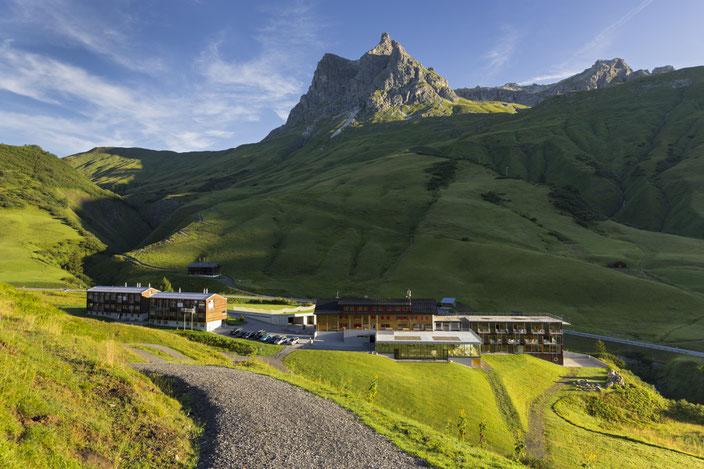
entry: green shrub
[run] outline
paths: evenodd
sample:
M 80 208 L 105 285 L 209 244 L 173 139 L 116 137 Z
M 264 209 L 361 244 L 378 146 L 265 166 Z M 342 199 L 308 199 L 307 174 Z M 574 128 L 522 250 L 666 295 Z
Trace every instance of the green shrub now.
M 201 343 L 222 349 L 241 355 L 252 355 L 256 354 L 256 349 L 254 345 L 246 342 L 203 331 L 177 331 L 176 333 L 192 341 Z

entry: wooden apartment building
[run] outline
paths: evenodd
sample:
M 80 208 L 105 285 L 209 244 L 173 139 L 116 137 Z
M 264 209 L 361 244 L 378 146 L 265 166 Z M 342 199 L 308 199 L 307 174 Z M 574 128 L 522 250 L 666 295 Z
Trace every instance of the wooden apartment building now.
M 448 331 L 474 331 L 481 339 L 481 353 L 525 353 L 562 365 L 563 361 L 563 326 L 570 324 L 555 316 L 546 314 L 529 315 L 474 314 L 476 315 L 458 315 L 436 316 L 434 320 L 435 330 Z
M 152 295 L 149 299 L 149 324 L 171 327 L 200 329 L 210 331 L 214 330 L 221 326 L 227 317 L 227 299 L 219 295 L 207 293 L 175 292 L 159 292 Z
M 159 291 L 150 287 L 143 287 L 139 284 L 134 287 L 97 286 L 89 289 L 86 296 L 86 311 L 87 315 L 100 316 L 120 321 L 125 321 L 146 322 L 149 315 L 149 298 Z
M 365 331 L 388 330 L 404 330 L 429 331 L 433 329 L 433 317 L 437 308 L 435 299 L 397 299 L 335 298 L 333 299 L 317 299 L 315 309 L 316 322 L 318 331 L 345 331 L 356 330 Z

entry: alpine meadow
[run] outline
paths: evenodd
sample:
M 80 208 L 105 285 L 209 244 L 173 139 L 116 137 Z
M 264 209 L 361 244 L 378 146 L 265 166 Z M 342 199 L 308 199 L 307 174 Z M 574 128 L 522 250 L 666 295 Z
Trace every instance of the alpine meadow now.
M 7 112 L 0 110 L 0 140 L 13 143 L 23 100 L 36 107 L 37 134 L 90 144 L 61 158 L 33 143 L 0 147 L 0 467 L 192 468 L 269 467 L 608 468 L 704 467 L 704 66 L 633 69 L 624 60 L 591 58 L 583 72 L 562 73 L 618 36 L 616 31 L 660 5 L 641 2 L 536 83 L 452 88 L 440 69 L 423 64 L 387 33 L 357 59 L 324 53 L 303 96 L 293 68 L 322 32 L 304 16 L 325 6 L 227 7 L 233 23 L 219 33 L 213 5 L 175 5 L 172 13 L 154 5 L 78 8 L 107 14 L 127 32 L 75 30 L 68 8 L 59 1 L 44 34 L 59 39 L 19 61 L 20 51 L 39 36 L 0 36 L 0 103 L 7 98 Z M 548 18 L 535 37 L 503 24 L 498 46 L 480 56 L 492 63 L 491 82 L 535 39 L 551 34 Z M 274 103 L 280 124 L 259 141 L 225 149 L 207 143 L 235 134 L 220 130 L 235 115 L 247 129 Z M 224 48 L 235 34 L 243 47 L 253 37 L 271 56 L 232 65 Z M 13 35 L 44 19 L 44 8 L 8 1 Z M 135 147 L 152 145 L 132 135 L 157 133 L 158 123 L 171 122 L 169 151 Z M 146 65 L 125 59 L 131 43 L 128 33 L 161 52 Z M 168 65 L 187 50 L 203 82 L 189 88 L 187 65 L 178 73 Z M 134 99 L 144 76 L 178 91 Z M 243 27 L 239 11 L 268 17 L 254 32 Z M 105 106 L 86 111 L 74 86 Z M 426 59 L 444 63 L 448 48 L 465 46 L 451 42 Z M 151 26 L 154 39 L 139 39 L 139 24 Z M 101 73 L 83 70 L 91 56 Z M 52 121 L 49 114 L 60 107 L 68 113 Z M 110 128 L 91 140 L 84 132 Z M 194 118 L 184 119 L 183 102 Z

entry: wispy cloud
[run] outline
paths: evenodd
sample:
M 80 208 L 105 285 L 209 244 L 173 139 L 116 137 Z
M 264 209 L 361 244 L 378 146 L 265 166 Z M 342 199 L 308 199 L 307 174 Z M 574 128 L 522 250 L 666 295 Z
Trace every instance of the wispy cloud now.
M 602 55 L 611 45 L 617 32 L 622 27 L 656 0 L 643 0 L 640 4 L 630 10 L 616 21 L 603 29 L 576 51 L 570 58 L 554 67 L 549 72 L 533 77 L 523 84 L 555 81 L 566 78 L 582 71 Z
M 129 41 L 118 27 L 112 28 L 108 23 L 117 18 L 95 18 L 96 24 L 84 29 L 80 28 L 67 0 L 48 0 L 58 11 L 42 12 L 35 0 L 15 1 L 14 20 L 44 26 L 56 37 L 73 47 L 107 59 L 129 74 L 113 78 L 77 62 L 39 50 L 29 50 L 9 38 L 0 43 L 0 97 L 15 96 L 7 103 L 0 102 L 0 142 L 4 135 L 27 136 L 26 143 L 39 143 L 58 153 L 66 154 L 104 145 L 149 146 L 183 151 L 230 146 L 240 124 L 259 121 L 264 115 L 276 115 L 283 121 L 304 90 L 304 84 L 299 67 L 301 51 L 319 47 L 316 22 L 309 8 L 303 4 L 277 10 L 255 34 L 256 50 L 244 61 L 227 56 L 226 31 L 220 34 L 184 65 L 152 67 L 148 72 L 157 74 L 146 80 L 138 79 L 146 64 L 157 62 L 127 46 L 115 46 L 114 42 Z M 124 15 L 116 19 L 118 23 L 129 23 L 134 20 Z M 0 18 L 0 28 L 9 20 Z M 176 80 L 179 86 L 166 86 Z
M 140 23 L 126 13 L 123 2 L 116 2 L 112 4 L 99 4 L 92 2 L 82 3 L 70 0 L 9 0 L 11 13 L 5 16 L 1 24 L 36 28 L 46 39 L 53 39 L 72 45 L 76 45 L 130 70 L 145 73 L 154 74 L 164 70 L 165 66 L 159 58 L 152 56 L 144 56 L 143 45 L 133 42 L 131 34 Z
M 501 35 L 496 45 L 490 50 L 486 56 L 488 60 L 488 67 L 490 75 L 491 74 L 495 73 L 501 68 L 510 60 L 514 53 L 518 42 L 519 36 L 516 30 L 512 27 L 504 24 L 501 28 Z

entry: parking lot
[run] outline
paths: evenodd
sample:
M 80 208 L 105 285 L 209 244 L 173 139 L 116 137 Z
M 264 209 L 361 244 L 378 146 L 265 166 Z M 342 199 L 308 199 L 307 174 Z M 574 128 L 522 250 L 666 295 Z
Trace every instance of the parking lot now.
M 307 326 L 297 325 L 277 325 L 266 322 L 248 318 L 245 323 L 237 326 L 223 326 L 215 330 L 214 332 L 222 335 L 231 336 L 231 332 L 241 328 L 243 332 L 249 332 L 266 331 L 268 334 L 280 336 L 286 338 L 292 338 L 297 337 L 299 341 L 298 345 L 308 344 L 315 329 L 312 325 Z M 249 340 L 257 340 L 250 337 Z

